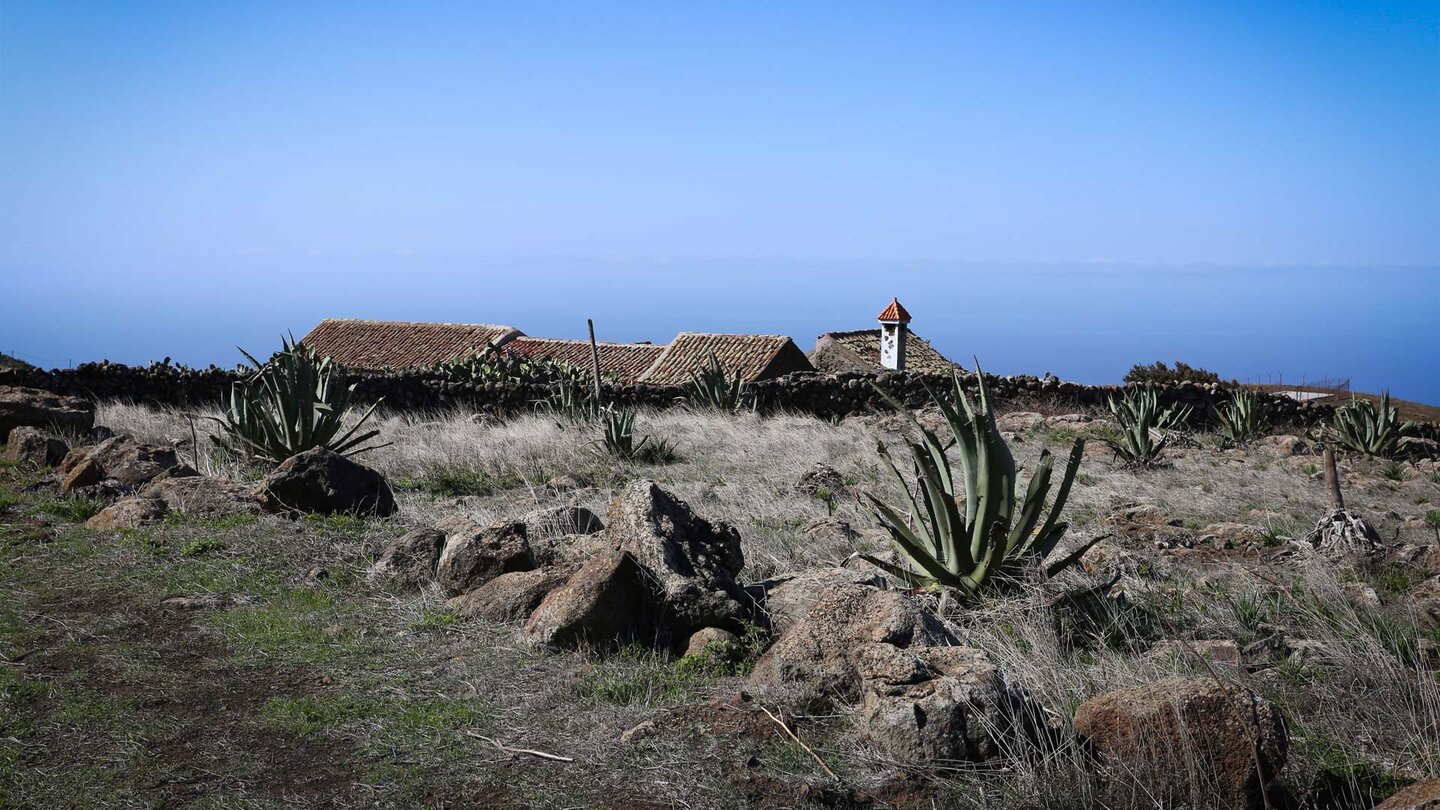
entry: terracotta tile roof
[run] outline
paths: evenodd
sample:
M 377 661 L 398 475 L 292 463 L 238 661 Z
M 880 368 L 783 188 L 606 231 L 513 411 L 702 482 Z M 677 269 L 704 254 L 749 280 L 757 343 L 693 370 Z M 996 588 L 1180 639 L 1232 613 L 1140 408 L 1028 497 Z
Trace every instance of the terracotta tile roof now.
M 302 339 L 302 343 L 343 366 L 369 370 L 424 368 L 477 353 L 497 341 L 502 343 L 522 334 L 512 327 L 501 325 L 397 322 L 345 319 L 325 319 Z
M 821 344 L 828 339 L 842 346 L 870 368 L 881 369 L 880 356 L 880 331 L 878 328 L 843 332 L 833 332 L 820 336 Z M 949 373 L 955 364 L 937 351 L 933 346 L 906 327 L 906 371 Z
M 892 302 L 887 306 L 877 318 L 878 321 L 893 322 L 898 321 L 904 323 L 911 321 L 911 316 L 899 302 L 897 298 L 892 298 Z
M 640 343 L 614 343 L 598 342 L 597 347 L 602 374 L 613 374 L 622 383 L 634 382 L 646 371 L 665 350 L 665 346 Z M 548 359 L 573 365 L 588 370 L 592 365 L 589 341 L 525 337 L 519 337 L 506 344 L 506 350 L 533 359 Z
M 794 371 L 810 371 L 814 368 L 795 344 L 787 336 L 699 333 L 684 332 L 679 334 L 640 378 L 641 382 L 659 385 L 682 385 L 691 381 L 691 373 L 707 368 L 712 351 L 722 366 L 733 373 L 738 371 L 746 381 L 769 378 Z

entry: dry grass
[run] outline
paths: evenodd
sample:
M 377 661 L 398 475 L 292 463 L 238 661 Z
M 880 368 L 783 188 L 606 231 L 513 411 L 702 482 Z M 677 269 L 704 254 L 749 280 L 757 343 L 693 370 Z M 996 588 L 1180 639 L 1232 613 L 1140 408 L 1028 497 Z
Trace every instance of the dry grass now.
M 15 559 L 30 572 L 42 557 L 47 573 L 0 588 L 0 601 L 19 605 L 42 578 L 52 587 L 76 587 L 88 577 L 144 592 L 249 591 L 260 601 L 212 620 L 212 629 L 243 654 L 324 667 L 356 690 L 391 696 L 374 704 L 272 705 L 276 723 L 318 723 L 316 735 L 353 742 L 411 781 L 495 753 L 464 747 L 463 729 L 581 758 L 571 770 L 497 770 L 493 762 L 441 779 L 466 785 L 510 779 L 513 796 L 534 807 L 596 802 L 598 796 L 643 795 L 666 806 L 727 807 L 742 803 L 725 771 L 737 754 L 728 740 L 663 740 L 637 747 L 617 743 L 619 733 L 662 707 L 736 688 L 736 679 L 676 669 L 674 661 L 634 650 L 610 656 L 545 655 L 518 648 L 505 628 L 454 621 L 437 593 L 393 594 L 364 583 L 359 575 L 387 538 L 457 509 L 487 521 L 569 501 L 602 511 L 619 486 L 639 475 L 661 480 L 707 517 L 732 522 L 744 537 L 748 579 L 842 560 L 856 548 L 841 538 L 809 538 L 800 528 L 829 511 L 826 503 L 794 492 L 794 481 L 817 461 L 834 466 L 852 491 L 835 505 L 836 516 L 868 530 L 854 492 L 889 490 L 875 463 L 874 439 L 897 429 L 894 418 L 851 419 L 837 425 L 802 416 L 738 416 L 674 411 L 641 413 L 637 429 L 676 442 L 681 459 L 661 467 L 617 462 L 594 451 L 595 429 L 535 415 L 484 425 L 464 414 L 382 415 L 376 425 L 391 445 L 363 457 L 398 485 L 403 513 L 387 522 L 290 524 L 271 518 L 231 529 L 177 525 L 153 533 L 172 551 L 158 555 L 137 538 L 99 550 L 74 539 Z M 1285 712 L 1295 741 L 1284 782 L 1302 795 L 1326 773 L 1357 785 L 1384 780 L 1383 774 L 1440 775 L 1440 687 L 1420 647 L 1440 639 L 1402 597 L 1415 573 L 1389 568 L 1349 572 L 1244 554 L 1176 557 L 1137 542 L 1124 548 L 1144 564 L 1125 584 L 1132 609 L 1088 645 L 1057 629 L 1046 605 L 1063 582 L 984 604 L 952 616 L 965 642 L 981 648 L 1064 724 L 1079 703 L 1098 692 L 1178 673 L 1211 675 L 1194 657 L 1151 653 L 1154 641 L 1228 639 L 1255 649 L 1247 667 L 1215 670 L 1276 702 Z M 1274 538 L 1302 533 L 1326 508 L 1326 494 L 1310 468 L 1319 457 L 1284 458 L 1256 449 L 1238 453 L 1212 449 L 1201 436 L 1200 447 L 1176 452 L 1158 469 L 1130 471 L 1092 441 L 1067 512 L 1074 538 L 1094 536 L 1117 507 L 1138 502 L 1158 506 L 1188 534 L 1219 520 L 1259 524 Z M 1137 778 L 1105 781 L 1075 749 L 1066 747 L 1045 756 L 1017 758 L 1002 770 L 919 772 L 945 807 L 1153 807 Z M 1431 468 L 1409 465 L 1400 481 L 1386 477 L 1380 463 L 1354 459 L 1345 468 L 1349 505 L 1378 524 L 1387 541 L 1432 543 L 1422 516 L 1440 502 L 1440 487 Z M 837 772 L 861 783 L 895 767 L 850 735 L 843 717 L 807 726 L 806 738 Z M 96 421 L 152 441 L 186 441 L 191 427 L 183 414 L 109 402 Z M 820 778 L 815 762 L 793 746 L 774 741 L 755 754 L 768 774 Z M 1061 451 L 1074 433 L 1041 426 L 1023 432 L 1013 447 L 1021 464 L 1032 463 L 1043 447 Z M 409 716 L 433 699 L 442 707 L 481 700 L 484 714 L 436 724 Z M 317 603 L 281 583 L 319 563 L 333 572 Z M 1344 595 L 1352 581 L 1373 583 L 1385 605 L 1357 608 Z M 203 471 L 238 477 L 250 472 L 236 461 L 201 452 Z M 1276 638 L 1308 641 L 1305 653 L 1268 659 L 1259 651 Z M 205 536 L 224 540 L 225 549 L 189 559 L 174 552 Z M 341 624 L 343 645 L 317 634 L 316 622 Z M 45 555 L 80 554 L 90 555 L 69 570 Z M 561 474 L 585 483 L 578 489 L 546 486 Z M 1183 777 L 1203 791 L 1204 774 Z

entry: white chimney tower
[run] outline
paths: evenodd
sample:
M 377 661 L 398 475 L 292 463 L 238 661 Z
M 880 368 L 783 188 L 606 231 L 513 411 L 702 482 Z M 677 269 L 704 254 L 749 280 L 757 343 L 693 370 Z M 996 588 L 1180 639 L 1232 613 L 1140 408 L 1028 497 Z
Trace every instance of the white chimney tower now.
M 899 302 L 897 297 L 893 299 L 877 318 L 881 324 L 880 335 L 880 363 L 885 368 L 900 371 L 905 371 L 907 326 L 912 318 Z

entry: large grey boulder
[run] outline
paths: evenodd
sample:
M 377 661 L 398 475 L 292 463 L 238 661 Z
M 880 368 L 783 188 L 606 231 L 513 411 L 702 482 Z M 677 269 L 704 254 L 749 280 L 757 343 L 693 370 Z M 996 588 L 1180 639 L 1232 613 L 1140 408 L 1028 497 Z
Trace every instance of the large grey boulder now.
M 663 602 L 666 628 L 681 638 L 696 629 L 709 626 L 740 630 L 751 615 L 750 600 L 735 578 L 745 565 L 738 532 L 727 524 L 708 521 L 696 515 L 686 503 L 648 479 L 632 483 L 611 503 L 605 535 L 616 549 L 628 552 L 655 577 Z
M 335 514 L 340 513 L 384 516 L 394 513 L 396 506 L 391 488 L 380 473 L 347 457 L 324 448 L 316 448 L 295 455 L 281 463 L 261 484 L 259 492 L 272 510 L 289 512 Z
M 464 515 L 454 515 L 442 521 L 435 527 L 445 535 L 445 543 L 436 568 L 436 579 L 448 594 L 457 595 L 470 591 L 504 573 L 530 570 L 536 567 L 534 555 L 528 542 L 525 523 L 513 522 L 482 526 Z
M 749 680 L 753 685 L 767 687 L 783 702 L 817 710 L 836 704 L 856 702 L 860 695 L 861 680 L 857 658 L 861 648 L 880 642 L 900 648 L 955 645 L 956 639 L 941 622 L 903 594 L 858 584 L 838 583 L 825 587 L 804 617 L 792 624 L 758 659 Z
M 36 468 L 57 466 L 70 450 L 65 441 L 32 427 L 23 426 L 13 428 L 10 432 L 5 454 L 5 459 L 19 465 Z
M 213 520 L 238 515 L 257 515 L 264 512 L 253 485 L 225 479 L 199 476 L 183 464 L 166 471 L 140 488 L 138 495 L 162 500 L 170 511 L 185 513 L 188 517 Z
M 750 597 L 760 608 L 760 614 L 766 618 L 772 630 L 778 635 L 786 633 L 798 622 L 806 616 L 823 594 L 840 585 L 860 585 L 878 588 L 884 586 L 885 580 L 878 572 L 840 568 L 818 568 L 783 575 L 746 587 Z
M 414 588 L 435 580 L 438 563 L 446 540 L 445 532 L 432 528 L 422 528 L 409 532 L 387 545 L 369 571 L 371 579 L 381 580 L 397 586 Z
M 0 441 L 7 441 L 11 431 L 17 427 L 32 427 L 82 433 L 90 429 L 94 422 L 94 406 L 89 401 L 73 397 L 63 396 L 39 389 L 13 386 L 0 386 Z
M 650 574 L 641 567 L 633 555 L 625 551 L 612 551 L 594 557 L 568 578 L 564 584 L 549 593 L 531 615 L 522 632 L 522 641 L 536 647 L 573 648 L 588 644 L 603 647 L 647 637 L 653 634 L 662 604 Z
M 472 590 L 449 601 L 447 606 L 458 615 L 496 623 L 523 621 L 539 606 L 548 594 L 567 582 L 575 569 L 550 567 L 532 570 L 504 573 Z
M 1244 687 L 1210 678 L 1175 676 L 1144 685 L 1105 692 L 1086 701 L 1075 711 L 1074 730 L 1101 759 L 1142 780 L 1148 801 L 1167 807 L 1185 805 L 1197 797 L 1214 797 L 1218 806 L 1239 808 L 1263 806 L 1266 787 L 1285 765 L 1289 741 L 1283 717 L 1277 707 Z
M 899 761 L 916 764 L 990 760 L 1004 754 L 1006 742 L 1031 737 L 1041 712 L 1009 683 L 981 650 L 962 646 L 899 648 L 883 642 L 862 646 L 856 659 L 863 686 L 858 718 L 861 732 Z
M 525 525 L 530 538 L 547 538 L 571 535 L 585 535 L 598 533 L 605 528 L 603 521 L 589 509 L 582 506 L 563 506 L 544 509 L 529 513 L 521 519 Z

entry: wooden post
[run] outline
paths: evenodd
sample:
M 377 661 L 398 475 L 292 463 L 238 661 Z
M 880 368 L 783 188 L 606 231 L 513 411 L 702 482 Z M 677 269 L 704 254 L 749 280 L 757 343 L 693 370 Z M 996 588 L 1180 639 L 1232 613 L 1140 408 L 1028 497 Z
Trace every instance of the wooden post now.
M 594 384 L 594 391 L 597 408 L 602 405 L 601 370 L 598 354 L 598 347 L 596 341 L 593 319 L 587 319 L 587 324 L 591 349 Z
M 1325 477 L 1331 500 L 1331 510 L 1336 511 L 1341 511 L 1345 509 L 1339 478 L 1335 455 L 1333 449 L 1327 447 L 1323 452 L 1323 459 L 1325 466 Z

